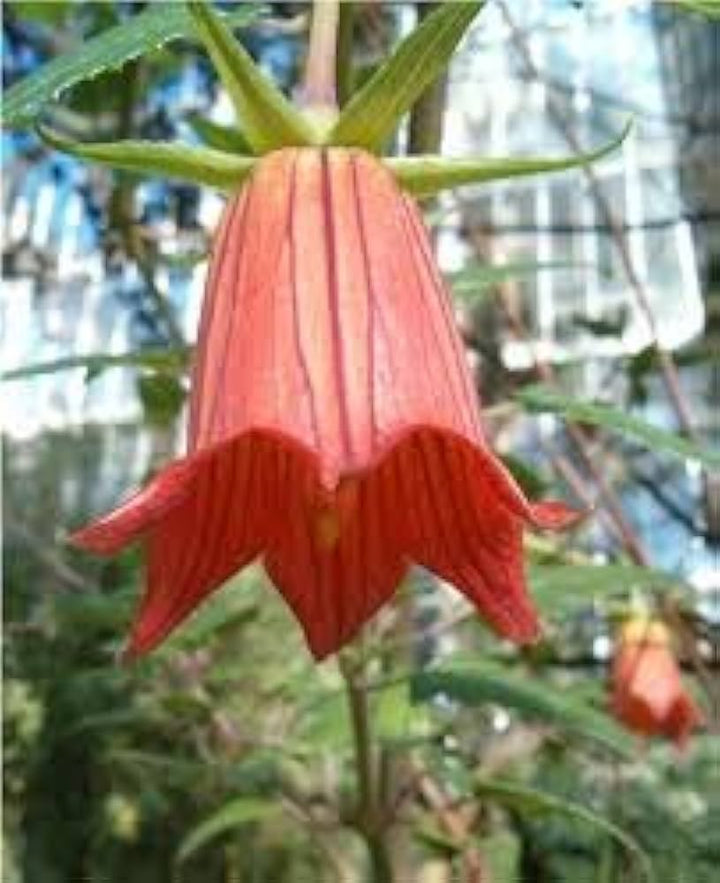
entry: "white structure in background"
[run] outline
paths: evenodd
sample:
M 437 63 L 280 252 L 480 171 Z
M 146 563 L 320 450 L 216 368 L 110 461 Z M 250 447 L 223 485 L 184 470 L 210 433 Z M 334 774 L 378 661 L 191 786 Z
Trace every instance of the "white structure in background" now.
M 604 0 L 578 5 L 532 0 L 504 4 L 515 27 L 511 29 L 499 3 L 489 5 L 474 25 L 452 67 L 444 148 L 446 155 L 543 156 L 574 153 L 553 118 L 552 106 L 559 109 L 586 150 L 597 148 L 617 135 L 637 108 L 633 130 L 620 149 L 592 167 L 616 217 L 623 226 L 633 266 L 655 314 L 662 343 L 669 349 L 684 345 L 703 330 L 704 311 L 690 226 L 684 218 L 677 171 L 677 145 L 665 119 L 666 105 L 648 3 L 623 4 Z M 494 263 L 571 264 L 517 278 L 518 288 L 535 347 L 546 359 L 555 361 L 638 352 L 650 342 L 649 330 L 617 251 L 582 169 L 557 174 L 507 180 L 463 191 L 458 198 L 446 197 L 448 226 L 441 240 L 441 259 L 450 270 L 466 262 L 469 250 L 458 243 L 457 228 L 467 221 L 490 232 L 487 258 Z M 621 336 L 592 336 L 574 322 L 577 315 L 591 319 L 611 318 L 623 313 L 628 317 Z M 508 340 L 503 354 L 511 367 L 528 367 L 532 357 L 526 345 Z M 541 78 L 528 77 L 526 63 L 513 45 L 513 31 L 522 39 Z

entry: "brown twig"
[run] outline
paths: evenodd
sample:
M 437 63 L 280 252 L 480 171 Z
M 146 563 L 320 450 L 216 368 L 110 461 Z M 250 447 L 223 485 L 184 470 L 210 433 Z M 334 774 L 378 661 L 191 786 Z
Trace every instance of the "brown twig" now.
M 415 757 L 410 760 L 410 767 L 419 792 L 435 814 L 446 831 L 462 854 L 465 875 L 463 883 L 491 883 L 488 869 L 486 868 L 479 850 L 468 840 L 473 819 L 467 820 L 456 809 L 440 784 L 433 778 L 419 759 Z

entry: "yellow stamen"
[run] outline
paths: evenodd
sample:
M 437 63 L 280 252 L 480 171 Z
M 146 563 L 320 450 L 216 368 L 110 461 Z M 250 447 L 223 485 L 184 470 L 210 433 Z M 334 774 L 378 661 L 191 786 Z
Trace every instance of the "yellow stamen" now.
M 316 517 L 315 530 L 318 544 L 324 549 L 329 550 L 333 548 L 337 543 L 340 537 L 340 520 L 338 512 L 335 508 L 328 507 L 318 510 Z

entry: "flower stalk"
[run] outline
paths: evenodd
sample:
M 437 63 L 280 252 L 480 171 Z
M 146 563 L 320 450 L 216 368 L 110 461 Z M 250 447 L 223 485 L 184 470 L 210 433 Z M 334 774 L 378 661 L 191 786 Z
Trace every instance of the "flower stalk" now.
M 366 843 L 371 871 L 371 883 L 392 883 L 393 875 L 384 822 L 384 811 L 381 798 L 378 757 L 373 744 L 372 729 L 366 679 L 366 661 L 361 638 L 350 653 L 346 651 L 339 656 L 339 665 L 345 684 L 355 749 L 355 764 L 358 787 L 357 816 L 358 828 Z
M 340 15 L 339 0 L 314 0 L 311 20 L 309 42 L 304 75 L 300 96 L 300 104 L 322 123 L 332 123 L 337 115 L 337 72 L 336 68 L 338 27 Z

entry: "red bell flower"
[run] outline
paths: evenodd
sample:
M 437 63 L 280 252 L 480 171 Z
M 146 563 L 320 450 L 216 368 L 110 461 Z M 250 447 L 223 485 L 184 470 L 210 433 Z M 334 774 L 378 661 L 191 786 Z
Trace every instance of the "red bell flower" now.
M 612 704 L 614 713 L 628 728 L 645 736 L 662 735 L 672 739 L 681 747 L 685 744 L 692 730 L 702 722 L 702 716 L 682 682 L 678 666 L 671 650 L 671 639 L 668 630 L 661 622 L 636 617 L 622 627 L 612 667 Z
M 129 653 L 137 655 L 154 647 L 213 590 L 260 555 L 268 574 L 302 624 L 312 653 L 320 659 L 345 644 L 391 595 L 413 561 L 427 567 L 462 590 L 497 632 L 520 643 L 535 638 L 538 618 L 525 588 L 522 560 L 523 524 L 556 529 L 572 523 L 576 514 L 559 502 L 531 505 L 483 440 L 478 403 L 450 302 L 434 260 L 420 213 L 379 160 L 357 148 L 286 148 L 261 158 L 250 180 L 227 207 L 215 239 L 193 372 L 188 456 L 171 464 L 123 506 L 73 536 L 78 546 L 109 554 L 142 536 L 148 547 L 147 589 L 132 631 Z

